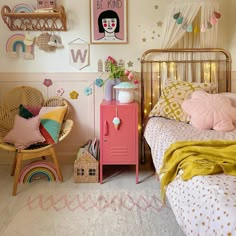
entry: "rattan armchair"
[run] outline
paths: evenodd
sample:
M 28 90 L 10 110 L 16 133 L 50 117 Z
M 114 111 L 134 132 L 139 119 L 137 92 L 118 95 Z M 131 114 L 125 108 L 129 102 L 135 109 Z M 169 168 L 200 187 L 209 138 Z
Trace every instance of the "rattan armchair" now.
M 11 174 L 14 175 L 14 181 L 12 195 L 16 195 L 19 180 L 19 176 L 21 171 L 23 161 L 38 158 L 42 158 L 51 157 L 58 175 L 58 179 L 62 182 L 63 178 L 60 166 L 56 155 L 55 148 L 56 144 L 40 145 L 33 145 L 25 149 L 16 149 L 14 145 L 7 143 L 3 142 L 3 137 L 12 129 L 14 122 L 14 117 L 18 112 L 20 104 L 26 105 L 37 106 L 66 106 L 67 110 L 61 129 L 58 143 L 66 138 L 72 129 L 73 125 L 73 121 L 66 118 L 68 114 L 69 108 L 68 102 L 64 98 L 60 97 L 52 97 L 45 100 L 39 90 L 26 86 L 22 86 L 13 89 L 6 94 L 4 98 L 4 102 L 3 106 L 0 106 L 0 149 L 15 153 L 12 168 Z

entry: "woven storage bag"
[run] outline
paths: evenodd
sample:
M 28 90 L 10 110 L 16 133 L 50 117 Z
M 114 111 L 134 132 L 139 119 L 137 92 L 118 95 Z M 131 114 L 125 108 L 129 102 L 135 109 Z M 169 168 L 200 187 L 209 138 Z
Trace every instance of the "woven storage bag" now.
M 96 183 L 100 180 L 98 179 L 99 175 L 99 162 L 87 151 L 85 151 L 75 160 L 74 165 L 74 182 L 77 183 Z

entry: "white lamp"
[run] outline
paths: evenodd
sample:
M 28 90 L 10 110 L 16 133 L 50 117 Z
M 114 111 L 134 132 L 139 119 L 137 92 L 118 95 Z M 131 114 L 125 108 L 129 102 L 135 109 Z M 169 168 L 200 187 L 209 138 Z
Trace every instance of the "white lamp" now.
M 130 82 L 122 82 L 117 85 L 113 87 L 119 91 L 118 96 L 118 101 L 121 103 L 130 103 L 134 101 L 134 92 L 136 88 L 137 90 L 137 85 L 134 84 Z

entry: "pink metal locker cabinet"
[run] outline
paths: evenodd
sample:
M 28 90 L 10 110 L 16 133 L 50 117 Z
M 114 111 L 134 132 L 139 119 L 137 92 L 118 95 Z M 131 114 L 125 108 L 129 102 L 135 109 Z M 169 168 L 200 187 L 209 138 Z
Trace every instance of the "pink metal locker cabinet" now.
M 103 165 L 136 165 L 136 183 L 138 183 L 138 166 L 139 162 L 138 153 L 138 104 L 135 102 L 124 104 L 120 103 L 116 100 L 108 101 L 103 100 L 100 106 L 100 184 L 103 180 Z M 114 118 L 120 120 L 118 127 L 113 123 Z

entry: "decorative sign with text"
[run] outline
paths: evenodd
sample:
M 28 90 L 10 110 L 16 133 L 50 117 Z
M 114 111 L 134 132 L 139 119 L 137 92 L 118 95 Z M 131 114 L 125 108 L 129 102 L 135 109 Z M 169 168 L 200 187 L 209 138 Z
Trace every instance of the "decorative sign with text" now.
M 127 0 L 90 0 L 90 11 L 91 20 L 90 18 L 91 30 L 91 43 L 114 43 L 112 44 L 121 43 L 128 43 L 127 32 Z
M 78 38 L 69 43 L 69 50 L 70 60 L 70 64 L 74 66 L 80 70 L 89 65 L 89 44 L 82 40 Z

